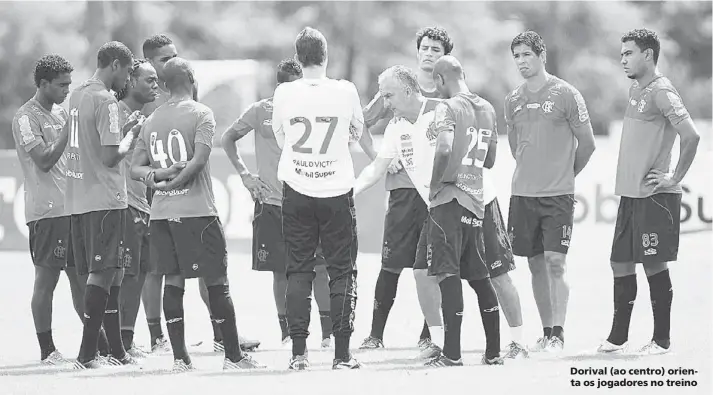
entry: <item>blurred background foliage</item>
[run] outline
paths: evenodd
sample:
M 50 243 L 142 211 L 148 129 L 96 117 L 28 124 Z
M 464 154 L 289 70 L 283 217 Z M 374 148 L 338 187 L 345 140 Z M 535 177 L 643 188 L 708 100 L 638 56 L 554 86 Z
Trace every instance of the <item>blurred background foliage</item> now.
M 711 2 L 507 2 L 466 2 L 444 1 L 419 2 L 122 2 L 4 2 L 0 3 L 0 132 L 2 148 L 13 148 L 10 124 L 15 111 L 35 93 L 32 72 L 35 60 L 47 53 L 58 53 L 73 62 L 75 85 L 90 76 L 95 66 L 97 48 L 107 40 L 123 41 L 140 57 L 142 40 L 154 33 L 166 33 L 174 40 L 182 57 L 199 60 L 254 59 L 264 64 L 266 78 L 260 79 L 258 89 L 260 97 L 270 96 L 274 88 L 273 68 L 281 59 L 294 55 L 293 42 L 297 33 L 306 25 L 320 29 L 328 39 L 330 60 L 328 72 L 331 77 L 349 79 L 357 85 L 364 105 L 377 93 L 377 76 L 386 67 L 397 64 L 416 67 L 416 32 L 421 27 L 438 25 L 447 29 L 455 42 L 453 54 L 464 63 L 470 87 L 494 104 L 501 118 L 504 96 L 519 84 L 520 78 L 510 55 L 510 42 L 516 34 L 527 29 L 537 30 L 543 37 L 548 49 L 548 70 L 576 86 L 586 98 L 596 134 L 607 134 L 610 123 L 621 119 L 627 102 L 627 90 L 630 84 L 619 65 L 620 37 L 625 31 L 638 27 L 654 28 L 662 40 L 661 71 L 673 81 L 694 119 L 711 119 L 711 59 Z M 230 116 L 238 116 L 244 108 L 235 108 Z

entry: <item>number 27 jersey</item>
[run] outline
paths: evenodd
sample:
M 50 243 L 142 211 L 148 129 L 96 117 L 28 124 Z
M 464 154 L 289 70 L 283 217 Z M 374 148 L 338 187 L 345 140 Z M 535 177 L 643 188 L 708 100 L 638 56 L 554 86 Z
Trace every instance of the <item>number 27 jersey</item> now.
M 178 162 L 190 161 L 193 157 L 197 144 L 202 144 L 211 148 L 216 125 L 213 112 L 206 106 L 190 99 L 178 102 L 169 102 L 159 107 L 144 123 L 135 151 L 146 150 L 150 159 L 151 167 L 165 169 Z M 209 162 L 208 164 L 189 181 L 175 189 L 168 191 L 156 191 L 151 206 L 151 219 L 167 219 L 189 217 L 218 216 L 215 204 Z

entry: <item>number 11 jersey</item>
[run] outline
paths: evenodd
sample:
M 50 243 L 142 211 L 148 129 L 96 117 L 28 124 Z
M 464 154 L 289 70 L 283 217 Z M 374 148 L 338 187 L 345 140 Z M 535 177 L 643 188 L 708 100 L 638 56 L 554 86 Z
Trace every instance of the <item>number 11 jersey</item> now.
M 197 144 L 202 144 L 212 148 L 216 125 L 212 110 L 202 104 L 189 99 L 177 102 L 168 102 L 156 109 L 143 125 L 135 148 L 137 152 L 142 150 L 147 151 L 152 167 L 158 169 L 165 169 L 178 162 L 190 161 L 193 157 Z M 184 184 L 170 191 L 156 191 L 151 206 L 151 219 L 175 219 L 189 217 L 205 217 L 218 215 L 215 203 L 210 172 L 209 161 L 194 177 Z
M 350 191 L 354 185 L 355 177 L 349 142 L 358 140 L 363 129 L 363 115 L 356 87 L 349 81 L 325 78 L 321 79 L 302 79 L 279 85 L 274 93 L 272 126 L 275 133 L 284 132 L 284 144 L 278 168 L 278 179 L 286 183 L 297 192 L 307 196 L 323 198 L 342 195 Z

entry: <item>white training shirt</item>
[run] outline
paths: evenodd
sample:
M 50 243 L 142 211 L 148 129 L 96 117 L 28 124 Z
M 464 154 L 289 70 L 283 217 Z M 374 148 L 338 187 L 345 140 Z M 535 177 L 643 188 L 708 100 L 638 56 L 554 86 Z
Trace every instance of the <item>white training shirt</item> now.
M 355 177 L 352 158 L 349 147 L 350 142 L 358 141 L 363 130 L 363 116 L 359 97 L 355 85 L 348 81 L 325 78 L 317 79 L 303 79 L 281 84 L 274 90 L 272 126 L 275 134 L 284 133 L 284 144 L 278 166 L 278 179 L 303 195 L 322 198 L 344 195 L 354 188 Z

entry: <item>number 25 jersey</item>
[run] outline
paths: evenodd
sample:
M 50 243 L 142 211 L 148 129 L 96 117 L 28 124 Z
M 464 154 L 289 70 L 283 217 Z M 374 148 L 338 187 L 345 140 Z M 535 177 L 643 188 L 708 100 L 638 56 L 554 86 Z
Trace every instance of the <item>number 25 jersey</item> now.
M 203 144 L 212 149 L 213 139 L 216 124 L 212 110 L 203 104 L 190 100 L 185 100 L 178 102 L 168 102 L 156 109 L 143 125 L 135 150 L 146 150 L 150 159 L 151 167 L 165 169 L 178 162 L 190 161 L 193 157 L 197 144 Z M 151 207 L 151 219 L 171 219 L 175 218 L 217 216 L 210 172 L 209 161 L 192 179 L 170 191 L 155 191 Z
M 272 127 L 277 134 L 281 129 L 284 133 L 284 144 L 278 168 L 278 178 L 303 195 L 322 198 L 343 195 L 353 188 L 355 177 L 349 142 L 358 140 L 363 127 L 363 116 L 358 94 L 354 85 L 348 81 L 325 78 L 319 79 L 303 79 L 279 85 L 274 93 Z

